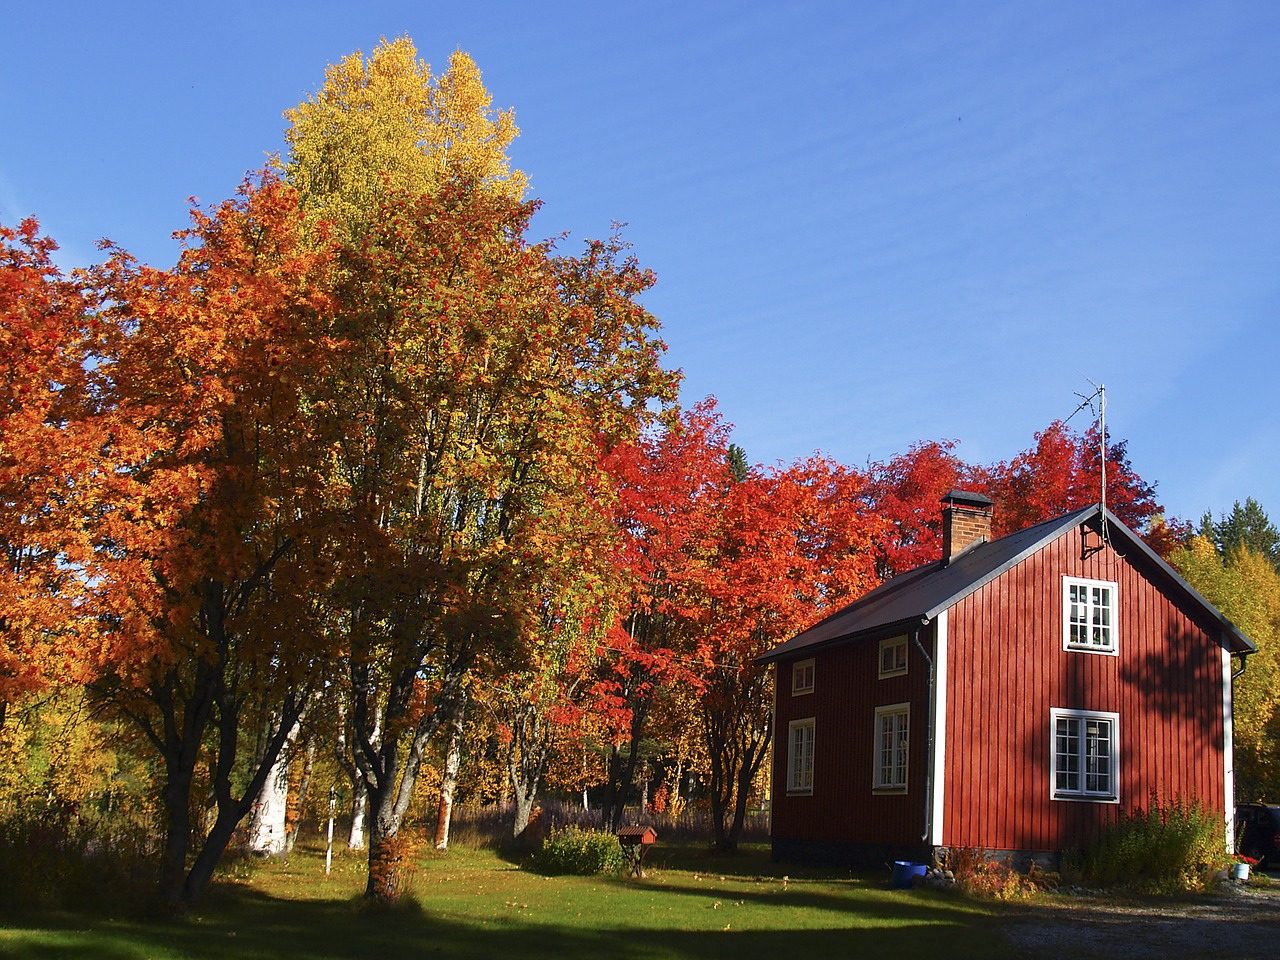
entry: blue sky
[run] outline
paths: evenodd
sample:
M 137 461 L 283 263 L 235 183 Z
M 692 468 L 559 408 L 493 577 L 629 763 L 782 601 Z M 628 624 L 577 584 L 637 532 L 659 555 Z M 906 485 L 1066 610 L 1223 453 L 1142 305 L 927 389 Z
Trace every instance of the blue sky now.
M 955 439 L 967 461 L 1011 459 L 1048 423 L 1071 413 L 1091 381 L 1107 385 L 1109 425 L 1173 516 L 1194 519 L 1252 495 L 1280 519 L 1280 321 L 1280 3 L 709 2 L 589 3 L 50 3 L 10 5 L 0 66 L 0 221 L 35 214 L 61 246 L 65 266 L 90 264 L 104 235 L 151 263 L 171 263 L 190 195 L 214 203 L 283 144 L 283 112 L 320 86 L 326 63 L 406 32 L 434 67 L 458 47 L 474 56 L 498 107 L 514 107 L 522 133 L 511 154 L 545 204 L 534 225 L 540 235 L 604 236 L 615 219 L 660 282 L 645 302 L 663 320 L 671 364 L 684 369 L 686 401 L 714 393 L 752 461 L 790 461 L 819 449 L 851 465 L 888 457 L 923 439 Z

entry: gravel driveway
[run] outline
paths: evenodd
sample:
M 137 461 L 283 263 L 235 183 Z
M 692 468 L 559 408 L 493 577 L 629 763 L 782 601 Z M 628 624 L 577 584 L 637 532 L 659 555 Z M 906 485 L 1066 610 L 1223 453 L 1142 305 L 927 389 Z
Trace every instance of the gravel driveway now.
M 1161 958 L 1222 958 L 1226 960 L 1272 960 L 1280 957 L 1280 882 L 1264 886 L 1224 886 L 1218 893 L 1186 901 L 1174 900 L 1117 901 L 1099 897 L 1065 898 L 1057 903 L 1029 908 L 1024 915 L 1011 919 L 1004 929 L 1014 956 L 1033 958 L 1100 958 L 1107 960 L 1157 960 Z

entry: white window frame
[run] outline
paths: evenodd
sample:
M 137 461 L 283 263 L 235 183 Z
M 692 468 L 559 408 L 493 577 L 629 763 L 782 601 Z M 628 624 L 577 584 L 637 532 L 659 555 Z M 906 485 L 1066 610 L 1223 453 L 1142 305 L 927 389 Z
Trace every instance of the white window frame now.
M 873 793 L 907 793 L 910 755 L 910 704 L 906 702 L 876 707 L 875 714 L 873 751 Z
M 906 635 L 882 639 L 878 644 L 878 675 L 880 679 L 908 674 L 908 639 Z M 894 651 L 894 657 L 890 667 L 886 669 L 886 655 L 887 651 Z M 900 649 L 901 655 L 896 655 Z
M 1085 652 L 1114 656 L 1118 654 L 1118 586 L 1116 582 L 1064 576 L 1062 584 L 1062 612 L 1063 650 Z M 1072 601 L 1072 588 L 1086 591 L 1085 598 Z M 1082 638 L 1073 638 L 1072 629 L 1090 634 Z M 1104 602 L 1099 602 L 1099 591 L 1106 591 Z M 1105 631 L 1104 639 L 1095 639 L 1098 631 Z M 1083 612 L 1083 620 L 1073 620 L 1073 614 L 1078 616 Z
M 795 662 L 792 666 L 792 695 L 796 696 L 814 693 L 815 669 L 815 659 L 809 659 Z
M 1119 744 L 1119 715 L 1113 712 L 1050 708 L 1050 787 L 1051 799 L 1119 804 L 1120 749 Z M 1091 742 L 1098 743 L 1096 732 L 1090 733 L 1089 724 L 1107 724 L 1107 751 L 1105 771 L 1100 768 L 1096 754 L 1091 757 Z M 1060 770 L 1060 752 L 1070 758 L 1073 754 L 1059 749 L 1059 723 L 1065 725 L 1067 736 L 1073 736 L 1076 746 L 1074 770 L 1069 765 Z M 1070 783 L 1060 785 L 1063 775 L 1077 778 L 1074 787 Z M 1105 773 L 1106 787 L 1099 785 L 1096 780 L 1100 773 Z
M 813 791 L 814 746 L 815 742 L 815 717 L 809 717 L 790 721 L 788 731 L 787 791 L 788 795 L 811 795 Z

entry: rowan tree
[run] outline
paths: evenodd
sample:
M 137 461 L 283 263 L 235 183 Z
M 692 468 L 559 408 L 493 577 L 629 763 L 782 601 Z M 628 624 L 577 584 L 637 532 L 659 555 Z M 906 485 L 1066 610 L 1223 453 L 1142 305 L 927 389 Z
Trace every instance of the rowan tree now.
M 1096 424 L 1080 436 L 1059 420 L 1035 435 L 1035 445 L 1008 463 L 991 468 L 988 491 L 997 502 L 995 529 L 1000 536 L 1100 501 L 1103 495 L 1103 476 L 1105 468 L 1107 508 L 1138 534 L 1151 534 L 1147 541 L 1160 552 L 1166 552 L 1170 544 L 1166 542 L 1167 527 L 1153 522 L 1162 515 L 1153 486 L 1145 482 L 1131 467 L 1125 441 L 1108 442 L 1105 466 L 1102 457 L 1101 438 Z
M 594 691 L 597 711 L 609 732 L 602 816 L 606 826 L 616 829 L 629 802 L 653 708 L 665 689 L 702 683 L 692 655 L 694 642 L 688 618 L 682 616 L 683 586 L 691 576 L 689 567 L 698 545 L 698 532 L 705 529 L 724 489 L 730 481 L 728 454 L 729 429 L 719 416 L 713 399 L 707 399 L 632 444 L 616 448 L 607 463 L 617 491 L 614 521 L 623 538 L 615 561 L 631 588 L 625 613 L 601 648 L 602 672 Z
M 1080 435 L 1058 420 L 1034 436 L 1034 445 L 1009 461 L 988 466 L 969 464 L 957 457 L 953 441 L 919 443 L 886 462 L 870 464 L 862 498 L 867 507 L 892 523 L 885 539 L 876 545 L 878 573 L 884 578 L 940 558 L 942 546 L 940 500 L 950 489 L 959 488 L 986 494 L 996 502 L 992 535 L 1002 536 L 1102 500 L 1104 465 L 1097 426 Z M 1105 466 L 1107 507 L 1162 556 L 1185 536 L 1182 524 L 1166 522 L 1152 486 L 1141 478 L 1130 464 L 1125 441 L 1108 442 Z
M 177 909 L 198 899 L 235 827 L 243 819 L 329 662 L 313 584 L 327 579 L 320 510 L 328 444 L 317 430 L 332 346 L 320 322 L 327 313 L 328 263 L 315 246 L 302 246 L 301 215 L 294 190 L 268 175 L 211 212 L 196 209 L 177 266 L 165 271 L 141 265 L 116 247 L 93 278 L 104 308 L 92 377 L 98 408 L 92 413 L 105 438 L 93 481 L 98 508 L 92 516 L 95 607 L 105 625 L 98 697 L 143 732 L 164 766 L 162 797 L 167 819 L 161 878 L 162 896 Z M 192 789 L 200 763 L 207 763 L 217 811 L 212 828 L 201 836 L 191 823 Z M 244 737 L 270 712 L 277 716 L 276 732 L 243 775 Z
M 80 615 L 85 566 L 91 553 L 83 517 L 93 506 L 86 483 L 99 437 L 85 418 L 85 364 L 94 318 L 79 281 L 64 278 L 51 260 L 56 243 L 40 235 L 37 221 L 28 218 L 16 228 L 0 227 L 0 557 L 0 729 L 10 706 L 24 694 L 45 689 L 50 683 L 82 681 L 91 673 L 95 625 Z
M 907 452 L 886 461 L 868 464 L 862 498 L 865 508 L 890 522 L 882 539 L 875 546 L 877 575 L 883 580 L 941 557 L 942 535 L 939 505 L 941 499 L 950 489 L 961 488 L 983 491 L 986 478 L 955 455 L 955 440 L 923 442 L 912 445 Z
M 542 582 L 549 565 L 560 561 L 556 531 L 597 526 L 601 452 L 636 435 L 652 400 L 669 401 L 674 379 L 657 366 L 662 344 L 652 337 L 656 322 L 635 300 L 653 280 L 611 242 L 590 244 L 582 257 L 555 257 L 547 246 L 523 240 L 533 208 L 459 182 L 436 194 L 391 195 L 361 239 L 346 250 L 331 335 L 343 345 L 330 411 L 345 432 L 329 453 L 333 471 L 325 497 L 345 523 L 331 550 L 337 565 L 330 599 L 345 635 L 357 763 L 370 794 L 371 821 L 369 897 L 394 897 L 397 841 L 426 748 L 477 668 L 500 672 L 519 658 L 543 608 L 530 602 L 527 584 Z
M 729 482 L 698 551 L 698 573 L 685 587 L 687 598 L 683 615 L 695 622 L 696 654 L 704 674 L 699 709 L 707 756 L 714 842 L 721 851 L 734 850 L 745 822 L 748 800 L 772 741 L 772 687 L 769 669 L 756 663 L 756 658 L 877 584 L 873 545 L 883 539 L 884 520 L 867 514 L 856 497 L 864 478 L 828 459 L 816 457 L 772 470 L 751 469 L 745 478 Z

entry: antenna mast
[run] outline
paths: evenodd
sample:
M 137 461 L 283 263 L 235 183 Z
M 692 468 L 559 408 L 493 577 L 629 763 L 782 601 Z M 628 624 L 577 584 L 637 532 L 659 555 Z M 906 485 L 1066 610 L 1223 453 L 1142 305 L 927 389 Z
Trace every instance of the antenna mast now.
M 1107 490 L 1106 462 L 1107 450 L 1105 385 L 1096 383 L 1089 379 L 1090 384 L 1094 389 L 1094 393 L 1087 397 L 1076 393 L 1083 400 L 1066 422 L 1087 405 L 1092 412 L 1092 402 L 1096 396 L 1099 401 L 1099 445 L 1101 482 L 1100 503 L 1102 508 L 1101 519 L 1101 535 L 1104 543 L 1108 542 L 1107 517 L 1107 504 L 1106 500 Z
M 1103 511 L 1104 532 L 1105 531 L 1106 499 L 1107 488 L 1106 465 L 1107 444 L 1106 423 L 1106 409 L 1105 384 L 1096 386 L 1100 405 L 1100 449 L 1101 495 L 1100 501 Z

